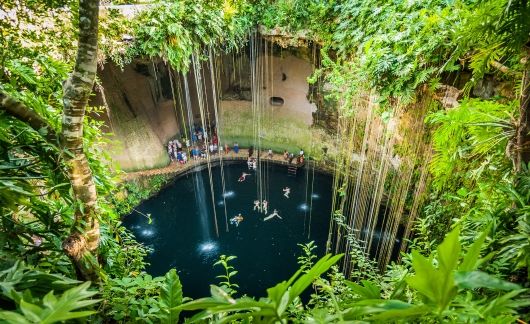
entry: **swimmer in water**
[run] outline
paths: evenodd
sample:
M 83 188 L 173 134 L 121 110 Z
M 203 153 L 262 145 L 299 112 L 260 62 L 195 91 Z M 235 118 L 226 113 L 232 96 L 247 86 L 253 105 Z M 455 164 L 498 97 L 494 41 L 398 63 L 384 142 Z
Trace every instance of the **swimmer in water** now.
M 243 221 L 244 219 L 240 212 L 238 215 L 230 219 L 230 223 L 235 226 L 238 227 L 239 223 Z
M 244 182 L 246 180 L 246 176 L 249 176 L 250 174 L 243 172 L 241 176 L 239 177 L 238 182 Z
M 279 217 L 277 218 L 281 219 L 283 218 L 279 215 L 277 210 L 275 209 L 274 209 L 273 213 L 268 216 L 265 219 L 264 217 L 264 221 L 267 221 L 275 217 Z
M 254 202 L 254 206 L 253 210 L 255 211 L 256 209 L 261 212 L 260 200 L 259 202 L 259 200 L 255 200 Z
M 286 187 L 283 189 L 284 195 L 286 198 L 290 198 L 289 196 L 291 189 L 288 187 Z
M 262 205 L 262 210 L 264 214 L 267 214 L 268 212 L 268 202 L 267 200 L 263 200 Z

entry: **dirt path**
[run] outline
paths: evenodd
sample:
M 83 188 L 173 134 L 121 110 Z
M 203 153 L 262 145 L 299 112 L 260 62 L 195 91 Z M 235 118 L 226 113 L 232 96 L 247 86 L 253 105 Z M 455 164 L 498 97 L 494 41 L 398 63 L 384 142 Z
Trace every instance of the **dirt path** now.
M 124 177 L 125 180 L 130 180 L 141 177 L 159 175 L 174 174 L 178 174 L 199 165 L 205 164 L 208 160 L 202 159 L 195 160 L 191 159 L 187 163 L 183 164 L 173 161 L 167 166 L 162 168 L 153 169 L 127 173 Z M 210 162 L 219 162 L 221 155 L 224 160 L 242 160 L 246 161 L 248 156 L 248 149 L 240 149 L 238 155 L 232 150 L 227 153 L 221 153 L 210 156 Z M 274 161 L 281 164 L 289 165 L 289 163 L 283 159 L 283 155 L 279 154 L 273 154 L 272 158 L 268 158 L 267 152 L 262 152 L 261 157 L 262 161 Z

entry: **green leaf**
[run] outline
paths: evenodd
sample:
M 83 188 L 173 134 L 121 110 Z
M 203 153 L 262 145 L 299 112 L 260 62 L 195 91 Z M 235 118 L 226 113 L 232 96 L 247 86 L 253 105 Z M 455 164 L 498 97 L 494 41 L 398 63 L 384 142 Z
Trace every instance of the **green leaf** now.
M 489 226 L 471 246 L 470 246 L 465 255 L 462 262 L 459 267 L 459 271 L 470 271 L 474 270 L 478 265 L 481 249 L 486 239 L 489 232 Z
M 179 279 L 175 269 L 171 269 L 164 277 L 164 281 L 160 289 L 160 307 L 163 312 L 163 315 L 161 319 L 163 323 L 176 323 L 178 322 L 180 310 L 176 308 L 178 306 L 182 304 L 182 300 L 183 296 L 182 291 L 182 286 Z
M 287 307 L 289 304 L 289 295 L 290 297 L 289 291 L 286 291 L 282 297 L 279 304 L 277 306 L 277 312 L 278 316 L 281 316 L 287 308 Z
M 432 264 L 431 260 L 424 257 L 417 251 L 413 250 L 411 254 L 412 254 L 412 265 L 415 272 L 415 275 L 406 279 L 407 283 L 413 288 L 423 295 L 427 297 L 430 301 L 437 301 L 437 295 L 438 289 L 436 281 L 437 277 L 436 270 Z
M 43 301 L 43 305 L 44 307 L 40 315 L 42 324 L 58 322 L 76 318 L 80 318 L 88 316 L 95 313 L 95 311 L 81 311 L 73 312 L 75 310 L 99 303 L 100 300 L 94 300 L 88 299 L 97 293 L 96 291 L 88 291 L 88 287 L 90 286 L 90 282 L 86 282 L 78 286 L 65 291 L 59 298 L 55 298 L 51 293 L 46 296 Z
M 25 317 L 18 313 L 10 311 L 0 311 L 0 319 L 5 321 L 9 323 L 25 324 L 30 322 L 25 319 Z
M 438 259 L 440 266 L 441 270 L 447 273 L 452 271 L 456 269 L 460 255 L 461 246 L 459 240 L 460 229 L 458 225 L 457 227 L 450 232 L 445 238 L 442 243 L 438 247 Z
M 363 299 L 379 299 L 381 298 L 380 293 L 380 288 L 375 285 L 369 281 L 367 280 L 362 280 L 363 286 L 360 285 L 356 283 L 349 281 L 346 280 L 345 282 L 348 287 L 353 290 L 356 294 L 360 295 Z
M 402 302 L 395 300 L 389 300 L 387 304 L 384 307 L 384 311 L 370 318 L 372 319 L 381 320 L 387 320 L 392 321 L 397 318 L 406 318 L 410 320 L 412 318 L 421 316 L 426 315 L 432 312 L 432 307 L 425 305 L 409 305 L 408 307 Z
M 191 301 L 181 305 L 177 307 L 177 309 L 182 310 L 192 310 L 190 311 L 196 310 L 205 309 L 221 305 L 226 305 L 229 303 L 215 299 L 211 297 L 206 297 L 208 298 L 203 298 Z
M 222 288 L 215 285 L 210 285 L 210 290 L 212 297 L 216 300 L 222 301 L 228 303 L 235 303 L 235 300 L 224 290 Z
M 25 301 L 26 300 L 21 300 L 20 304 L 20 308 L 26 319 L 28 319 L 33 322 L 40 322 L 41 318 L 42 309 L 36 305 L 34 305 Z M 53 295 L 52 292 L 48 293 Z
M 297 297 L 318 277 L 325 272 L 341 258 L 342 258 L 343 254 L 332 256 L 328 254 L 323 257 L 308 271 L 304 274 L 297 280 L 293 284 L 290 290 L 290 303 Z
M 472 271 L 468 272 L 460 271 L 454 274 L 455 281 L 459 288 L 473 289 L 480 288 L 487 288 L 497 290 L 511 290 L 522 289 L 519 285 L 500 279 L 483 272 L 479 271 Z

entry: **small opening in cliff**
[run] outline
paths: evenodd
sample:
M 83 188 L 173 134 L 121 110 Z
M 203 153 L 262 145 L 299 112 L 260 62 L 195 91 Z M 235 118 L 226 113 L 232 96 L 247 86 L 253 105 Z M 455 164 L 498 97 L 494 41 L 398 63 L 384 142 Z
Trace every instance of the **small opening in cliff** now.
M 150 75 L 149 71 L 149 67 L 146 64 L 138 63 L 134 66 L 134 70 L 139 73 L 147 77 L 151 76 Z
M 280 97 L 271 97 L 270 100 L 270 104 L 274 106 L 282 106 L 284 103 L 284 99 Z

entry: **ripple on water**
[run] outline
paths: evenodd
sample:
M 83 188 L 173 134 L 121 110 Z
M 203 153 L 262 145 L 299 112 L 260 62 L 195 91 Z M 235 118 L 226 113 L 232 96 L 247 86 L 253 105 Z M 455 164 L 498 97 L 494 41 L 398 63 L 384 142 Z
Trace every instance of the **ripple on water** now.
M 150 237 L 154 236 L 155 232 L 153 229 L 144 229 L 140 231 L 140 235 L 146 237 Z
M 300 211 L 304 211 L 305 212 L 310 210 L 308 209 L 310 209 L 308 204 L 307 203 L 303 203 L 301 204 L 297 207 Z

